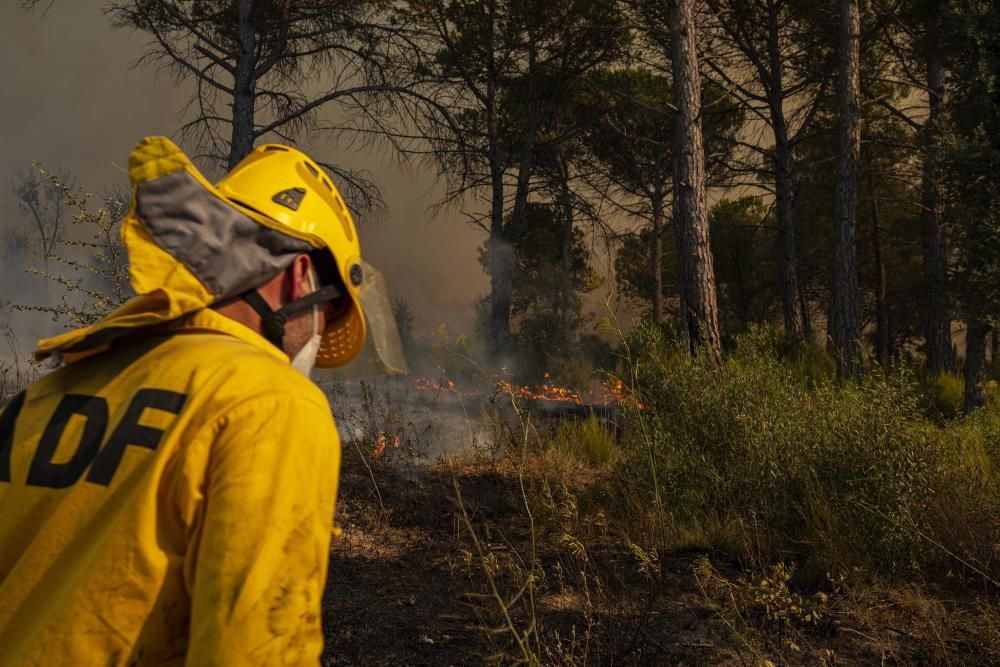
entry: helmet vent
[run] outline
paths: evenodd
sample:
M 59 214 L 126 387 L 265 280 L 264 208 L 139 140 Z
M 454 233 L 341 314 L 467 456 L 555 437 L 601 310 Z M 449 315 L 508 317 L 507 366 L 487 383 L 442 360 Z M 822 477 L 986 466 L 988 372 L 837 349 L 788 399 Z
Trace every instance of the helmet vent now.
M 316 167 L 308 162 L 303 163 L 314 178 L 319 178 L 319 173 Z
M 249 210 L 261 216 L 268 217 L 265 213 L 243 200 L 235 198 L 236 197 L 229 196 L 228 199 L 239 206 Z
M 297 187 L 284 190 L 277 193 L 272 197 L 273 201 L 293 211 L 297 211 L 306 193 L 304 188 Z
M 287 148 L 282 146 L 276 145 L 269 145 L 263 150 L 268 151 L 276 151 L 287 152 L 288 150 Z

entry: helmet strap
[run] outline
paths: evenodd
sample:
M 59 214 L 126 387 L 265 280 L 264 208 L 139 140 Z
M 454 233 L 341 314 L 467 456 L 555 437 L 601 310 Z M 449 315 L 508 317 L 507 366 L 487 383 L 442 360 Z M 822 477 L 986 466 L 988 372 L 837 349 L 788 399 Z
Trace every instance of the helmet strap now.
M 261 332 L 267 340 L 284 352 L 284 344 L 285 326 L 290 317 L 303 310 L 319 304 L 339 298 L 343 293 L 341 289 L 334 285 L 327 285 L 306 296 L 288 303 L 278 310 L 274 310 L 256 289 L 249 290 L 241 296 L 257 313 L 261 319 Z

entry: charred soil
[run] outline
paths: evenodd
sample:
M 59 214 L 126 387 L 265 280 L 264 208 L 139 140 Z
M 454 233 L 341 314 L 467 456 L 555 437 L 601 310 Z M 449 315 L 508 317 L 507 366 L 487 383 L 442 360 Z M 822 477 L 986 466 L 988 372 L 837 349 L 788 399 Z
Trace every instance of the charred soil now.
M 509 465 L 494 460 L 430 465 L 405 473 L 389 466 L 371 468 L 348 446 L 345 457 L 337 521 L 344 534 L 333 542 L 324 610 L 327 646 L 324 665 L 433 665 L 506 664 L 525 659 L 543 664 L 743 665 L 888 664 L 1000 664 L 997 617 L 977 602 L 912 586 L 892 589 L 872 585 L 808 595 L 797 593 L 779 570 L 755 575 L 723 554 L 696 549 L 649 555 L 608 530 L 575 532 L 592 535 L 581 539 L 545 520 L 543 509 L 528 514 L 521 479 Z

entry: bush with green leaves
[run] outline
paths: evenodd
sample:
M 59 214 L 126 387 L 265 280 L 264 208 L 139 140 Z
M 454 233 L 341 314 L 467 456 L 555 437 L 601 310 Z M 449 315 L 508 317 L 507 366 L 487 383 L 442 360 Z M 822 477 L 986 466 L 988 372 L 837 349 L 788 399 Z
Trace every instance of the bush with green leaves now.
M 934 416 L 950 419 L 962 414 L 964 397 L 964 380 L 961 376 L 945 371 L 924 379 L 922 387 L 928 411 Z
M 560 421 L 553 435 L 552 442 L 555 447 L 561 451 L 570 453 L 594 465 L 606 464 L 611 461 L 616 447 L 614 436 L 595 414 L 591 414 L 578 420 L 571 418 Z
M 939 566 L 997 580 L 1000 561 L 1000 480 L 997 473 L 1000 414 L 989 412 L 939 426 L 924 415 L 914 374 L 904 370 L 888 373 L 872 372 L 862 381 L 840 383 L 817 374 L 805 379 L 783 355 L 783 341 L 768 329 L 756 328 L 739 337 L 720 369 L 709 359 L 689 358 L 654 325 L 641 324 L 627 339 L 624 375 L 630 377 L 642 408 L 633 411 L 624 444 L 623 480 L 632 487 L 626 495 L 655 515 L 651 539 L 663 546 L 685 540 L 736 550 L 738 556 L 778 561 L 791 557 L 800 563 L 800 576 L 821 579 L 828 571 L 846 571 L 857 566 L 885 573 L 928 572 Z

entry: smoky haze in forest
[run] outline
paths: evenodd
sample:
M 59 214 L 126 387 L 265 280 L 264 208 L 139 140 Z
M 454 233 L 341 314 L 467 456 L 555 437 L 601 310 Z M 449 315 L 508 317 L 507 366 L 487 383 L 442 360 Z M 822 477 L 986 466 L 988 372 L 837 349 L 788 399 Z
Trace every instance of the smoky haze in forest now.
M 184 119 L 181 112 L 190 95 L 187 82 L 178 87 L 169 74 L 134 66 L 146 43 L 146 35 L 111 29 L 99 2 L 57 2 L 46 12 L 23 13 L 14 2 L 0 6 L 0 25 L 4 25 L 4 39 L 0 41 L 0 57 L 7 65 L 0 69 L 0 88 L 4 91 L 0 114 L 4 129 L 3 158 L 0 164 L 0 235 L 32 231 L 30 220 L 18 207 L 10 184 L 36 160 L 49 169 L 61 169 L 72 175 L 77 185 L 97 193 L 116 185 L 127 188 L 127 154 L 143 136 L 158 134 L 174 136 Z M 424 335 L 443 322 L 453 332 L 468 333 L 473 327 L 473 302 L 487 290 L 487 281 L 477 261 L 476 249 L 485 236 L 450 209 L 432 216 L 428 209 L 436 200 L 435 183 L 418 164 L 407 168 L 396 165 L 389 156 L 370 150 L 338 155 L 321 140 L 309 146 L 320 158 L 370 172 L 373 180 L 382 190 L 388 213 L 382 221 L 358 220 L 366 259 L 385 273 L 392 295 L 404 299 L 414 311 L 416 335 Z M 2 258 L 0 300 L 26 304 L 42 303 L 59 293 L 40 278 L 15 269 L 39 264 L 34 258 L 15 262 Z M 38 337 L 53 334 L 64 328 L 44 315 L 13 315 L 24 353 Z M 181 144 L 189 152 L 195 147 Z

